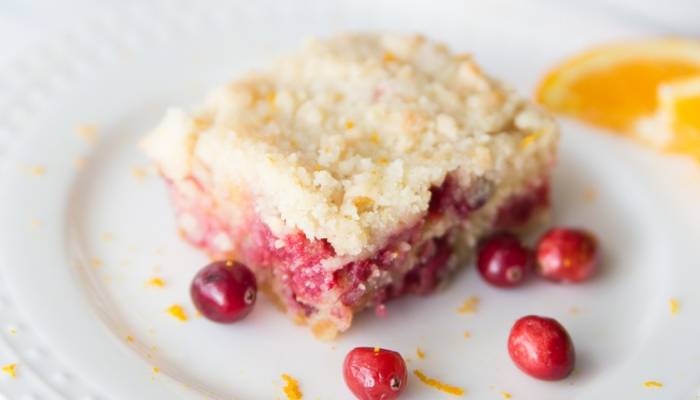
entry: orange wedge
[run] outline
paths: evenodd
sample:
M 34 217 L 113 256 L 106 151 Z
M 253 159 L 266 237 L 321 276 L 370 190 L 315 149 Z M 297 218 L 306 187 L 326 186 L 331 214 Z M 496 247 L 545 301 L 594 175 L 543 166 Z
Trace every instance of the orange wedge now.
M 563 113 L 595 125 L 611 129 L 616 132 L 633 134 L 640 120 L 656 114 L 659 103 L 658 93 L 660 85 L 700 75 L 700 41 L 677 39 L 652 39 L 604 46 L 587 51 L 561 64 L 548 73 L 539 86 L 536 93 L 536 99 L 546 107 L 556 112 Z M 698 107 L 691 102 L 677 107 Z M 681 120 L 690 117 L 678 115 Z M 687 112 L 677 109 L 682 114 Z
M 658 111 L 651 117 L 642 119 L 638 122 L 635 130 L 639 138 L 658 148 L 669 152 L 690 154 L 700 161 L 700 74 L 695 77 L 683 80 L 678 80 L 661 84 L 658 89 Z

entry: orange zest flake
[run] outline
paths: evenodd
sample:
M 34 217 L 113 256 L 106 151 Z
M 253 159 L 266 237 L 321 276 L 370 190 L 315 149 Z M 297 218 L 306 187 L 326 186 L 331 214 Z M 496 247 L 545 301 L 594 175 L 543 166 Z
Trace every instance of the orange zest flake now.
M 471 336 L 471 332 L 469 331 L 464 331 L 463 336 L 466 338 L 470 338 Z
M 375 132 L 374 132 L 370 134 L 369 139 L 372 143 L 377 144 L 380 142 L 380 138 L 378 134 Z
M 86 124 L 77 126 L 75 131 L 78 136 L 91 143 L 94 142 L 97 137 L 97 129 L 94 125 Z
M 211 126 L 212 122 L 211 119 L 204 117 L 196 117 L 192 119 L 192 121 L 196 129 L 201 130 L 207 129 L 207 128 Z
M 537 132 L 531 133 L 527 135 L 520 141 L 519 146 L 518 146 L 520 150 L 523 150 L 527 148 L 539 138 L 542 134 L 543 133 L 539 131 Z
M 96 257 L 92 257 L 90 260 L 90 265 L 94 268 L 100 268 L 103 264 L 103 263 L 100 259 Z
M 282 374 L 281 376 L 285 384 L 283 391 L 286 396 L 288 400 L 302 400 L 303 394 L 299 387 L 299 382 L 291 376 L 286 374 Z
M 165 282 L 160 278 L 159 277 L 155 277 L 146 282 L 150 286 L 162 288 L 165 286 Z
M 397 57 L 391 52 L 385 52 L 383 56 L 383 61 L 386 62 L 392 62 L 397 60 Z
M 8 375 L 13 378 L 16 378 L 16 370 L 17 364 L 13 363 L 2 366 L 2 372 Z
M 154 374 L 156 374 L 160 372 L 160 368 L 156 367 L 152 367 L 152 370 Z
M 419 359 L 424 359 L 425 357 L 425 352 L 419 347 L 416 348 L 416 353 Z
M 33 166 L 29 168 L 30 173 L 35 176 L 43 176 L 46 172 L 46 168 L 43 166 L 37 165 L 39 166 Z
M 586 202 L 590 203 L 595 201 L 597 197 L 597 192 L 594 187 L 589 187 L 585 189 L 583 193 L 583 197 Z
M 167 312 L 173 317 L 181 321 L 187 321 L 187 316 L 184 310 L 181 306 L 176 304 L 171 306 L 167 309 Z
M 79 170 L 85 167 L 86 161 L 85 157 L 76 157 L 74 160 L 74 164 L 75 168 Z
M 670 311 L 672 315 L 676 315 L 680 310 L 680 305 L 679 301 L 675 298 L 671 298 L 669 301 L 669 303 Z
M 643 383 L 643 386 L 647 388 L 659 389 L 659 388 L 663 387 L 663 384 L 661 382 L 657 381 L 650 380 Z
M 131 174 L 136 178 L 139 180 L 141 180 L 146 177 L 147 173 L 146 169 L 142 167 L 137 166 L 133 166 L 131 170 Z
M 512 394 L 509 394 L 511 393 L 505 391 L 501 391 L 501 394 L 503 398 L 507 400 L 512 398 Z
M 130 343 L 133 343 L 135 339 L 134 338 L 132 335 L 127 335 L 126 337 L 126 341 Z
M 475 296 L 471 296 L 466 300 L 464 302 L 457 310 L 459 314 L 466 314 L 470 313 L 471 314 L 476 313 L 478 304 L 479 304 L 480 300 L 479 298 Z
M 436 379 L 428 377 L 420 370 L 417 369 L 413 371 L 420 381 L 426 385 L 434 388 L 440 391 L 457 396 L 463 396 L 466 391 L 462 388 L 444 383 Z
M 353 199 L 353 204 L 356 208 L 358 212 L 364 212 L 369 211 L 372 207 L 375 201 L 368 197 L 362 196 L 358 196 Z
M 274 105 L 276 100 L 276 93 L 275 91 L 271 91 L 267 93 L 265 97 L 267 102 L 271 105 Z
M 352 129 L 355 125 L 353 121 L 351 120 L 347 120 L 345 124 L 346 129 Z

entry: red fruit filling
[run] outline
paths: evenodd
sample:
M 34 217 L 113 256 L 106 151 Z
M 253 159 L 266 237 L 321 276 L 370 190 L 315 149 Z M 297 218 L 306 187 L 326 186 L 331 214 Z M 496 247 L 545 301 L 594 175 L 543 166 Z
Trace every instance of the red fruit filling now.
M 247 210 L 237 209 L 235 216 L 220 217 L 222 212 L 203 189 L 203 184 L 190 177 L 192 193 L 185 194 L 173 189 L 172 194 L 180 216 L 179 221 L 184 237 L 194 245 L 203 249 L 213 258 L 224 259 L 234 258 L 252 266 L 263 284 L 272 282 L 273 290 L 287 307 L 291 307 L 297 314 L 309 316 L 315 312 L 315 305 L 321 303 L 328 304 L 328 295 L 335 296 L 343 306 L 356 311 L 372 304 L 378 305 L 406 293 L 429 294 L 448 276 L 448 265 L 453 253 L 452 232 L 447 232 L 444 236 L 426 240 L 421 237 L 427 225 L 424 220 L 392 236 L 382 249 L 369 258 L 348 263 L 334 270 L 324 267 L 323 262 L 336 256 L 333 247 L 324 239 L 309 240 L 302 232 L 293 232 L 281 237 L 274 234 L 251 208 Z M 440 187 L 433 188 L 429 211 L 430 221 L 440 218 L 452 218 L 463 219 L 486 203 L 492 194 L 493 186 L 488 180 L 478 180 L 468 188 L 461 188 L 454 177 L 448 176 Z M 542 183 L 530 193 L 516 196 L 498 211 L 497 224 L 511 224 L 524 223 L 538 209 L 548 204 L 547 185 Z M 338 319 L 346 319 L 345 310 L 332 311 Z M 224 222 L 231 220 L 235 227 Z
M 453 175 L 447 175 L 441 186 L 431 188 L 431 197 L 429 205 L 429 212 L 432 214 L 438 214 L 453 213 L 460 217 L 466 217 L 472 212 L 484 206 L 491 196 L 494 190 L 493 183 L 485 179 L 479 179 L 467 188 L 463 187 Z
M 498 209 L 494 224 L 495 229 L 505 229 L 512 228 L 524 225 L 534 216 L 537 211 L 548 207 L 550 202 L 549 199 L 549 185 L 547 180 L 546 180 L 529 190 L 513 197 L 505 203 Z

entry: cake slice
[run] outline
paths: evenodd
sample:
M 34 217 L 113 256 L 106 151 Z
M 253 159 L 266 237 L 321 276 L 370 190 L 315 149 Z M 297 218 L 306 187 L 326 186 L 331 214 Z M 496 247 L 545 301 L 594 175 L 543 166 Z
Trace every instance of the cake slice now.
M 234 258 L 252 267 L 260 284 L 295 321 L 309 324 L 314 334 L 327 340 L 350 328 L 354 313 L 407 293 L 428 294 L 445 282 L 463 264 L 479 238 L 494 230 L 521 228 L 548 210 L 549 174 L 556 157 L 557 126 L 549 115 L 481 72 L 468 54 L 452 54 L 445 46 L 419 36 L 348 34 L 325 40 L 309 40 L 298 53 L 283 58 L 268 71 L 248 75 L 213 92 L 203 106 L 191 112 L 172 109 L 142 143 L 169 185 L 182 236 L 214 258 Z

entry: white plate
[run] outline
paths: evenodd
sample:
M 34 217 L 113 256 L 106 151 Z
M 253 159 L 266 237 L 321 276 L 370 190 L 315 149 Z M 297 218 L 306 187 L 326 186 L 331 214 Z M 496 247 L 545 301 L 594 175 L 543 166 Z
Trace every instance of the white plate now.
M 187 289 L 191 277 L 207 260 L 178 237 L 163 184 L 150 170 L 143 178 L 136 176 L 148 163 L 135 146 L 140 136 L 158 120 L 167 106 L 195 103 L 212 87 L 253 66 L 263 66 L 276 53 L 292 48 L 305 35 L 364 29 L 418 31 L 448 42 L 454 49 L 473 51 L 486 69 L 528 94 L 548 65 L 590 43 L 649 33 L 589 11 L 570 9 L 554 2 L 509 2 L 395 1 L 346 1 L 314 3 L 276 1 L 177 5 L 172 2 L 141 2 L 78 29 L 25 59 L 0 79 L 0 120 L 9 134 L 0 189 L 0 330 L 2 350 L 18 363 L 17 379 L 0 378 L 0 390 L 10 398 L 199 399 L 203 395 L 217 399 L 283 399 L 281 373 L 297 377 L 307 400 L 350 398 L 340 374 L 343 355 L 358 344 L 396 349 L 411 359 L 409 367 L 467 389 L 469 398 L 498 399 L 505 390 L 515 399 L 692 398 L 698 391 L 700 324 L 695 317 L 700 306 L 697 242 L 700 229 L 700 171 L 691 161 L 660 157 L 629 142 L 565 121 L 560 163 L 554 178 L 555 223 L 582 225 L 598 233 L 604 250 L 604 271 L 593 283 L 562 287 L 534 280 L 520 290 L 496 290 L 484 284 L 471 267 L 461 272 L 447 289 L 426 298 L 407 298 L 391 303 L 387 320 L 363 314 L 350 332 L 331 345 L 315 341 L 305 328 L 296 327 L 263 300 L 244 323 L 225 327 L 195 317 L 182 324 L 164 311 L 177 302 L 193 317 Z M 558 318 L 572 334 L 579 358 L 574 376 L 557 384 L 535 381 L 517 370 L 507 356 L 505 340 L 513 320 L 530 312 Z M 405 398 L 451 398 L 411 378 Z M 92 144 L 74 133 L 77 125 L 96 124 L 100 138 Z M 459 315 L 455 309 L 469 296 L 481 297 L 476 315 Z M 166 280 L 165 288 L 148 287 L 145 282 L 156 275 Z M 679 299 L 680 313 L 670 314 L 668 299 Z M 649 379 L 664 383 L 661 389 L 642 386 Z M 414 354 L 418 346 L 428 355 L 421 361 Z M 86 157 L 83 169 L 74 166 L 78 157 Z M 102 266 L 90 266 L 95 257 Z

